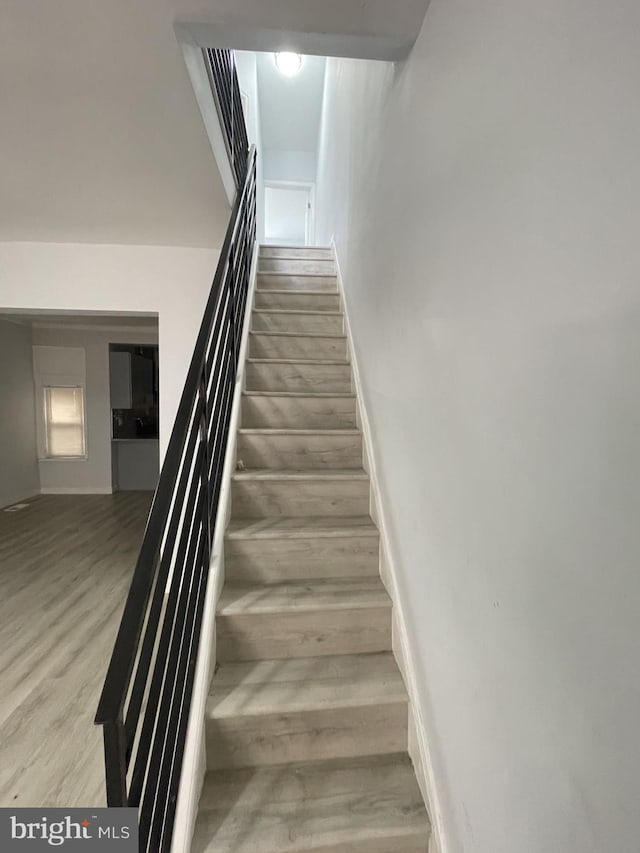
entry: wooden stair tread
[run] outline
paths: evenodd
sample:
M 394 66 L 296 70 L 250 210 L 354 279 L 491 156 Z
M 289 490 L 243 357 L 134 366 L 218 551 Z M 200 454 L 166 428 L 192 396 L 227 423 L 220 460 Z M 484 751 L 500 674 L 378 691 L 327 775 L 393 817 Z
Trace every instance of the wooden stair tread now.
M 294 246 L 290 244 L 285 244 L 265 243 L 259 245 L 259 249 L 260 253 L 271 250 L 288 250 L 311 251 L 320 251 L 331 252 L 331 245 L 308 245 Z
M 258 330 L 249 331 L 249 336 L 258 336 L 288 338 L 323 338 L 341 340 L 346 340 L 346 335 L 342 333 L 339 334 L 333 333 L 310 331 L 291 331 L 269 330 Z
M 311 364 L 322 365 L 335 365 L 350 366 L 350 362 L 345 359 L 328 359 L 324 358 L 316 359 L 294 358 L 273 358 L 247 357 L 246 362 L 249 363 L 274 364 L 302 364 L 307 365 Z
M 317 481 L 324 482 L 329 480 L 342 481 L 362 481 L 370 479 L 365 470 L 337 469 L 307 469 L 303 470 L 285 469 L 248 469 L 241 471 L 236 471 L 233 475 L 233 481 L 254 481 L 258 480 L 267 481 L 279 481 L 283 480 L 298 481 Z
M 319 435 L 333 436 L 342 435 L 352 436 L 357 435 L 361 435 L 361 431 L 356 428 L 294 428 L 278 427 L 274 428 L 268 427 L 243 427 L 238 430 L 238 434 L 277 435 L 306 436 Z
M 297 316 L 301 315 L 305 316 L 308 315 L 326 317 L 343 317 L 342 311 L 326 311 L 307 309 L 264 308 L 259 307 L 253 309 L 253 314 L 280 314 Z M 270 293 L 291 293 L 296 291 L 266 291 Z M 309 295 L 310 291 L 304 291 L 305 295 Z
M 329 399 L 333 398 L 348 399 L 355 399 L 357 395 L 352 392 L 328 391 L 323 392 L 305 391 L 264 391 L 244 390 L 243 396 L 273 397 L 300 398 L 314 398 Z
M 275 289 L 261 289 L 259 286 L 255 288 L 258 293 L 271 295 L 273 294 L 291 296 L 289 295 L 314 296 L 312 295 L 324 297 L 328 295 L 338 296 L 340 294 L 336 291 L 313 290 Z M 287 273 L 278 273 L 262 272 L 258 275 L 274 275 L 283 276 Z M 294 277 L 300 277 L 305 274 L 296 273 Z M 257 308 L 258 311 L 269 310 L 261 308 Z M 275 310 L 285 310 L 283 309 L 272 309 Z M 326 277 L 324 274 L 322 277 Z
M 207 717 L 213 719 L 245 715 L 291 713 L 303 710 L 317 710 L 367 704 L 382 704 L 408 700 L 406 689 L 392 653 L 374 653 L 258 661 L 222 664 L 213 681 L 207 708 Z
M 312 271 L 268 270 L 258 269 L 257 276 L 283 276 L 317 278 L 337 278 L 337 273 L 328 271 Z M 310 259 L 298 258 L 294 259 L 276 258 L 264 258 L 262 259 L 270 261 L 277 260 L 311 261 L 312 263 L 323 262 L 324 259 Z
M 254 583 L 233 584 L 226 583 L 219 599 L 217 611 L 219 615 L 273 614 L 285 611 L 289 613 L 304 611 L 309 612 L 391 607 L 391 602 L 387 592 L 380 578 L 315 579 L 266 584 Z
M 261 539 L 278 538 L 303 538 L 365 536 L 378 537 L 379 531 L 369 516 L 356 516 L 314 517 L 280 517 L 256 519 L 232 519 L 226 532 L 227 539 L 239 539 L 252 538 Z
M 430 827 L 410 761 L 406 755 L 391 755 L 342 759 L 207 773 L 200 803 L 200 811 L 192 847 L 193 853 L 303 853 L 307 851 L 372 851 L 376 853 L 427 853 Z

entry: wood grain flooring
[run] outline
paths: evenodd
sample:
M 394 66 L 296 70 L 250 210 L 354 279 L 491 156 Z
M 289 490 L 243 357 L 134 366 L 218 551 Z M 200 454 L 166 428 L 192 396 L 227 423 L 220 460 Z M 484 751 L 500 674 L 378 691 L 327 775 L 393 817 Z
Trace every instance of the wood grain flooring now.
M 28 501 L 28 508 L 16 513 L 0 512 L 0 806 L 99 806 L 105 804 L 101 730 L 92 723 L 149 510 L 152 493 L 126 492 L 108 496 L 40 496 Z

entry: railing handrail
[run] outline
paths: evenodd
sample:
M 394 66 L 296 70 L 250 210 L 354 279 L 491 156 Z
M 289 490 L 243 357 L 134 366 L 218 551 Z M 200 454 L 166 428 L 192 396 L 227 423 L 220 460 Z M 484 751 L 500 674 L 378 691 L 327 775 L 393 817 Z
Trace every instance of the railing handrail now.
M 220 121 L 225 131 L 224 138 L 236 185 L 238 188 L 244 177 L 249 146 L 240 91 L 235 64 L 234 51 L 227 49 L 204 48 L 203 52 L 207 73 L 210 81 L 216 107 Z
M 95 719 L 103 728 L 107 805 L 138 807 L 141 850 L 147 853 L 170 853 L 194 689 L 213 545 L 222 489 L 237 374 L 240 347 L 246 323 L 250 272 L 255 254 L 256 220 L 256 150 L 242 150 L 247 130 L 238 126 L 239 86 L 232 56 L 223 51 L 214 59 L 226 70 L 215 82 L 224 89 L 216 94 L 231 108 L 234 158 L 238 189 L 192 355 L 113 650 Z
M 155 576 L 154 561 L 161 547 L 164 530 L 171 511 L 173 494 L 191 421 L 190 417 L 206 356 L 207 343 L 221 286 L 234 236 L 239 226 L 238 214 L 248 191 L 251 168 L 255 155 L 255 146 L 251 146 L 248 159 L 247 175 L 242 190 L 237 193 L 223 245 L 181 397 L 150 511 L 129 591 L 97 710 L 95 724 L 115 723 L 121 716 L 128 691 L 135 660 L 135 654 L 140 638 Z

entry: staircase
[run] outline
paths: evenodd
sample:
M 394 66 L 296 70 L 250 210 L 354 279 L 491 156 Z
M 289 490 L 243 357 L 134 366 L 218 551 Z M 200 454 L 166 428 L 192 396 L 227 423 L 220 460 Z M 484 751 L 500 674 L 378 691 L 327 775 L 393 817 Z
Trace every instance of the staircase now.
M 232 484 L 232 517 L 225 540 L 225 584 L 217 612 L 217 667 L 207 708 L 206 731 L 207 771 L 192 848 L 193 853 L 338 853 L 427 853 L 430 826 L 407 752 L 408 697 L 391 649 L 391 602 L 379 577 L 379 535 L 369 513 L 370 478 L 363 468 L 363 448 L 333 257 L 329 249 L 261 247 L 246 369 L 240 430 L 237 439 L 237 467 Z

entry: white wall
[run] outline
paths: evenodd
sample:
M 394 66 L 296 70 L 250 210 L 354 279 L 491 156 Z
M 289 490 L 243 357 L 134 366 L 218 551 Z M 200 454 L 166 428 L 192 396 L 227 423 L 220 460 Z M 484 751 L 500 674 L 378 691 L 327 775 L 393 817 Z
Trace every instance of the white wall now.
M 35 346 L 81 348 L 85 354 L 85 406 L 86 428 L 86 459 L 73 460 L 41 459 L 39 463 L 41 488 L 44 493 L 67 492 L 110 493 L 112 489 L 112 463 L 109 350 L 109 343 L 144 344 L 154 344 L 159 341 L 156 331 L 128 329 L 108 331 L 86 329 L 40 328 L 36 326 L 33 330 L 33 342 Z
M 36 447 L 31 327 L 0 319 L 0 508 L 32 496 L 39 491 L 39 484 Z
M 314 183 L 316 179 L 317 165 L 317 151 L 289 150 L 282 151 L 278 150 L 266 150 L 264 156 L 264 180 Z
M 82 312 L 130 313 L 159 314 L 160 393 L 160 453 L 164 455 L 218 258 L 218 251 L 172 247 L 34 243 L 0 243 L 0 310 L 72 310 Z
M 624 0 L 603 4 L 594 0 L 432 0 L 420 38 L 407 64 L 395 66 L 330 60 L 318 183 L 320 240 L 335 237 L 386 497 L 403 601 L 417 658 L 422 704 L 444 811 L 449 853 L 637 853 L 640 828 L 638 801 L 640 613 L 640 264 L 638 250 L 640 182 L 640 112 L 638 108 L 640 5 Z

